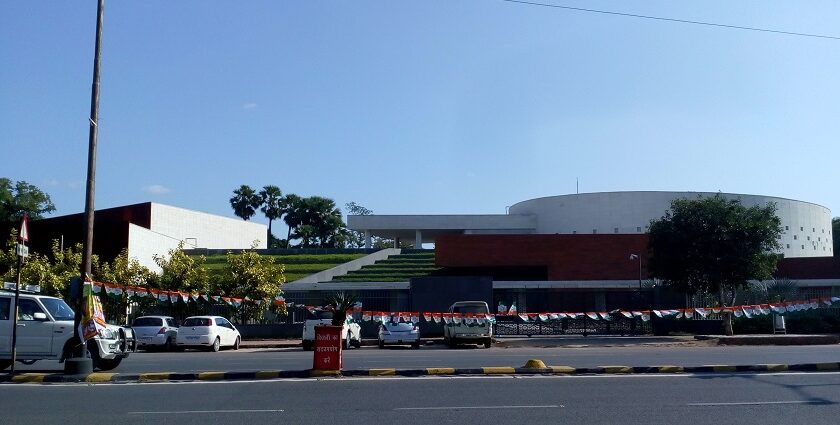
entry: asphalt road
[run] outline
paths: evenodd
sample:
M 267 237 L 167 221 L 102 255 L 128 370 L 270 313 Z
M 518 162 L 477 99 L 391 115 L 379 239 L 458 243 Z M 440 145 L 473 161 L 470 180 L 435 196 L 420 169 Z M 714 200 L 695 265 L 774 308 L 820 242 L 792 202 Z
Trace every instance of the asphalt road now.
M 140 424 L 224 424 L 243 422 L 263 424 L 286 423 L 383 423 L 420 424 L 435 423 L 472 424 L 637 423 L 792 424 L 833 424 L 840 418 L 840 373 L 808 373 L 810 374 L 662 376 L 465 377 L 335 379 L 173 384 L 60 385 L 0 385 L 0 398 L 3 408 L 2 424 L 23 425 L 58 423 L 69 424 L 96 423 Z
M 782 363 L 783 364 L 831 362 L 840 362 L 840 345 L 812 346 L 772 346 L 626 347 L 550 348 L 496 348 L 486 349 L 470 348 L 448 349 L 437 344 L 415 350 L 399 347 L 381 349 L 366 347 L 345 351 L 343 361 L 345 369 L 391 368 L 411 369 L 437 367 L 470 368 L 492 366 L 522 366 L 528 359 L 539 358 L 549 365 L 566 365 L 576 367 L 591 367 L 609 365 L 643 366 L 674 365 L 684 366 Z M 300 370 L 312 368 L 313 353 L 296 348 L 278 349 L 252 349 L 235 351 L 227 350 L 216 353 L 196 351 L 176 352 L 139 352 L 133 354 L 113 371 L 122 373 L 278 370 Z M 64 369 L 59 363 L 42 361 L 30 366 L 17 364 L 18 371 L 56 372 Z

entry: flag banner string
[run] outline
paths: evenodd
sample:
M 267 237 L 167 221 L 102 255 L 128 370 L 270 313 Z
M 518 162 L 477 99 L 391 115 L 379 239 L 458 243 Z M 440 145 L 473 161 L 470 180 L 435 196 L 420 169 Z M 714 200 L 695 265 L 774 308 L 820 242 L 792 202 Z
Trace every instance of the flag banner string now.
M 244 304 L 262 305 L 264 303 L 271 303 L 275 305 L 282 305 L 286 304 L 284 297 L 277 296 L 270 300 L 252 299 L 246 296 L 242 298 L 217 295 L 211 295 L 204 293 L 175 291 L 109 283 L 93 281 L 92 288 L 93 293 L 100 293 L 104 290 L 107 295 L 120 296 L 124 294 L 130 298 L 151 298 L 163 302 L 175 303 L 180 301 L 185 303 L 202 301 L 220 303 L 224 303 L 237 308 Z
M 661 318 L 693 319 L 696 315 L 703 319 L 712 313 L 718 314 L 724 311 L 732 314 L 736 317 L 751 317 L 773 314 L 782 314 L 827 307 L 840 301 L 840 297 L 833 296 L 802 300 L 771 303 L 729 306 L 699 307 L 679 309 L 653 309 L 645 310 L 623 309 L 595 312 L 548 312 L 532 313 L 518 312 L 514 309 L 508 312 L 495 314 L 424 312 L 398 312 L 362 310 L 358 305 L 347 311 L 360 313 L 362 321 L 419 323 L 421 319 L 427 322 L 450 324 L 482 325 L 486 323 L 495 323 L 497 318 L 519 318 L 525 322 L 550 322 L 565 319 L 577 319 L 586 317 L 592 320 L 612 321 L 618 318 L 637 318 L 647 322 L 654 316 Z M 257 305 L 270 302 L 276 305 L 285 305 L 290 308 L 301 307 L 310 311 L 323 310 L 325 307 L 287 303 L 282 295 L 269 300 L 252 300 L 247 297 L 241 298 L 190 292 L 174 291 L 100 282 L 92 282 L 93 293 L 99 293 L 103 290 L 109 295 L 120 295 L 125 294 L 129 297 L 148 297 L 163 302 L 196 302 L 201 301 L 223 303 L 236 307 L 249 303 Z

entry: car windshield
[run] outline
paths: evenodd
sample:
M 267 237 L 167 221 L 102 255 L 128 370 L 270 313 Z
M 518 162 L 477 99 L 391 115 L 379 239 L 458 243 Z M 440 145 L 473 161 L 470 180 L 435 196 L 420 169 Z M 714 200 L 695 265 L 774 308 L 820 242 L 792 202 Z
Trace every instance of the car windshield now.
M 487 314 L 488 310 L 487 306 L 483 304 L 471 304 L 467 305 L 458 305 L 453 307 L 453 313 L 457 313 L 464 314 L 468 313 L 477 314 Z
M 63 321 L 74 320 L 75 313 L 62 299 L 46 298 L 42 298 L 41 301 L 44 306 L 56 321 Z
M 162 326 L 163 322 L 161 318 L 149 317 L 141 317 L 136 319 L 135 319 L 132 325 L 134 327 L 155 327 Z
M 391 322 L 387 322 L 383 324 L 387 330 L 392 331 L 409 331 L 414 329 L 414 325 L 410 323 L 403 323 L 405 322 L 397 323 Z
M 188 318 L 183 322 L 182 327 L 195 327 L 208 326 L 212 326 L 212 320 L 207 318 Z

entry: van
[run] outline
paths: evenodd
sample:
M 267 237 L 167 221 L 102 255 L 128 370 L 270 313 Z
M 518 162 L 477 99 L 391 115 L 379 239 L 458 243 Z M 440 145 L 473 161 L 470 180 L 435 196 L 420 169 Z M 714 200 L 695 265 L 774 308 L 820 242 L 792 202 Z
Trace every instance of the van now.
M 488 320 L 477 320 L 476 323 L 468 323 L 464 320 L 460 320 L 458 324 L 454 322 L 444 325 L 444 339 L 447 346 L 453 348 L 462 343 L 484 345 L 485 348 L 490 348 L 493 334 L 492 323 Z M 487 303 L 483 301 L 460 301 L 450 305 L 449 314 L 459 314 L 463 316 L 474 314 L 481 316 L 489 315 L 489 308 Z

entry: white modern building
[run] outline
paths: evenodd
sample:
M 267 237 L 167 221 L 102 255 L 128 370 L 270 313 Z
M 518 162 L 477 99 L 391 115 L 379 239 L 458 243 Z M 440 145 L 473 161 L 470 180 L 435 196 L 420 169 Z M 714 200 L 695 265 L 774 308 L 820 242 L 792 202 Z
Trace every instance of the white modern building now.
M 441 234 L 645 234 L 650 222 L 663 216 L 674 199 L 695 199 L 699 197 L 714 197 L 717 193 L 705 192 L 627 191 L 621 192 L 587 193 L 544 197 L 523 201 L 510 206 L 507 214 L 491 215 L 373 215 L 348 217 L 348 228 L 366 233 L 368 243 L 372 236 L 415 241 L 415 245 L 434 242 L 434 237 Z M 786 257 L 833 257 L 831 212 L 828 208 L 814 203 L 770 196 L 720 193 L 726 199 L 739 199 L 745 207 L 774 203 L 783 228 L 779 252 Z

